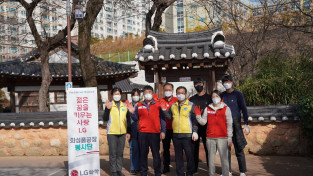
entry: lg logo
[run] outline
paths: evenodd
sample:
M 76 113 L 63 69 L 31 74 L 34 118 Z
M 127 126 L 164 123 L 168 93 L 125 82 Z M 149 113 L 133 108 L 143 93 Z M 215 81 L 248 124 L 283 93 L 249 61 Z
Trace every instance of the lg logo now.
M 77 170 L 72 170 L 71 172 L 71 176 L 78 176 L 79 174 Z

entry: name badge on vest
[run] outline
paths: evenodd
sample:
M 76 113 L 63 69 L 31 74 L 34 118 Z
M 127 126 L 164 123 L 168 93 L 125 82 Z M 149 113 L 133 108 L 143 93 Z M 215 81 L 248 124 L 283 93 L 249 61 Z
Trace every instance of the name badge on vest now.
M 183 109 L 187 111 L 189 109 L 186 107 Z
M 125 109 L 123 108 L 120 110 L 125 111 Z
M 140 106 L 140 107 L 137 108 L 139 109 L 148 109 L 144 106 Z
M 208 111 L 208 114 L 216 114 L 216 111 Z

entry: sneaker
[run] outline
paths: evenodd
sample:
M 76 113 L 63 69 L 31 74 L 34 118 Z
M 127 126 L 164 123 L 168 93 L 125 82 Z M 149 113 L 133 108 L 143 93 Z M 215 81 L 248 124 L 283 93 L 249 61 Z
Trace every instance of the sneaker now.
M 232 174 L 233 173 L 229 172 L 229 176 L 232 176 Z M 222 174 L 221 176 L 223 176 Z
M 125 176 L 121 171 L 117 171 L 118 176 Z
M 137 171 L 135 170 L 130 170 L 130 174 L 132 175 L 136 175 L 137 173 Z
M 163 172 L 162 170 L 162 174 L 164 174 L 170 172 L 170 168 L 168 167 L 164 167 Z
M 240 173 L 240 176 L 246 176 L 246 174 L 244 173 Z

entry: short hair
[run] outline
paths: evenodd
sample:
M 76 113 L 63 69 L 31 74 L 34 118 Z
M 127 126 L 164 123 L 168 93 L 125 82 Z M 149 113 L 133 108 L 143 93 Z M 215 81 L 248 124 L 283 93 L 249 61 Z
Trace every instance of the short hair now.
M 183 86 L 179 86 L 178 88 L 177 86 L 176 92 L 180 89 L 184 89 L 186 94 L 187 92 L 187 88 Z
M 222 83 L 226 82 L 227 81 L 233 81 L 233 78 L 229 75 L 224 75 L 222 79 Z
M 166 88 L 164 87 L 168 85 L 171 86 L 173 90 L 174 89 L 174 85 L 172 83 L 168 83 L 168 82 L 164 84 L 163 87 L 164 88 Z
M 204 85 L 204 80 L 201 78 L 199 77 L 197 78 L 193 81 L 195 86 L 196 84 L 200 83 L 203 83 Z
M 217 94 L 222 100 L 223 98 L 222 92 L 221 92 L 218 90 L 213 90 L 211 94 L 211 98 L 213 94 L 213 93 Z
M 140 96 L 140 90 L 138 88 L 134 88 L 131 92 L 131 96 L 135 96 L 133 95 L 137 92 Z
M 116 92 L 119 91 L 121 95 L 122 93 L 122 92 L 121 88 L 117 87 L 114 87 L 111 92 L 111 96 L 112 95 Z
M 150 85 L 146 85 L 145 87 L 144 85 L 143 91 L 149 90 L 153 91 L 153 89 Z

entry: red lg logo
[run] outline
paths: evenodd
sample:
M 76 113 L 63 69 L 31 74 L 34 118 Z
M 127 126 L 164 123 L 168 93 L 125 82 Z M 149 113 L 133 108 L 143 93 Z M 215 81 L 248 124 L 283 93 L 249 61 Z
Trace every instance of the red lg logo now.
M 71 172 L 71 176 L 78 176 L 79 174 L 77 170 L 72 170 Z

